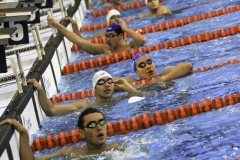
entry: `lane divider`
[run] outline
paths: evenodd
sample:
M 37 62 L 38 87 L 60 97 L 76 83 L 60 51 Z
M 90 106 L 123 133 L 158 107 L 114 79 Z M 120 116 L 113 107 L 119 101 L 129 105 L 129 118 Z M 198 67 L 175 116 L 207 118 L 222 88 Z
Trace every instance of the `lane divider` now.
M 156 44 L 152 46 L 150 45 L 145 47 L 145 48 L 141 47 L 136 49 L 136 48 L 126 51 L 115 53 L 111 55 L 102 56 L 98 57 L 95 59 L 92 58 L 88 60 L 83 60 L 79 63 L 75 62 L 74 63 L 65 65 L 62 70 L 62 75 L 65 75 L 84 70 L 91 68 L 101 67 L 104 66 L 114 63 L 129 59 L 131 59 L 139 52 L 149 53 L 153 51 L 162 49 L 167 48 L 175 48 L 179 46 L 191 45 L 191 44 L 204 42 L 208 41 L 222 37 L 226 37 L 230 35 L 234 35 L 240 32 L 240 24 L 236 25 L 238 26 L 231 26 L 227 28 L 223 28 L 218 30 L 214 30 L 211 32 L 206 32 L 192 36 L 183 37 L 176 40 L 166 41 L 161 44 Z
M 131 132 L 135 132 L 139 130 L 148 128 L 155 125 L 161 125 L 172 122 L 177 119 L 184 118 L 191 116 L 197 115 L 201 113 L 210 111 L 214 109 L 219 109 L 223 107 L 240 103 L 240 92 L 239 92 L 235 94 L 229 94 L 223 97 L 225 98 L 217 97 L 210 99 L 207 98 L 200 102 L 193 102 L 185 106 L 181 105 L 175 109 L 169 108 L 162 112 L 158 110 L 153 114 L 147 113 L 142 114 L 138 116 L 132 116 L 129 120 L 125 120 L 120 118 L 118 122 L 114 122 L 110 121 L 107 124 L 108 136 L 113 136 L 119 134 L 125 134 Z M 84 140 L 80 135 L 77 129 L 74 129 L 68 132 L 62 132 L 58 133 L 56 137 L 50 134 L 44 137 L 38 137 L 33 140 L 31 147 L 33 151 L 40 151 L 44 149 L 48 149 L 53 148 L 57 146 L 63 146 L 70 143 L 76 143 Z
M 59 95 L 60 96 L 57 96 L 53 95 L 50 99 L 53 104 L 56 104 L 57 103 L 71 100 L 82 99 L 95 96 L 95 92 L 92 88 L 92 90 L 84 90 L 77 92 L 72 92 L 69 94 L 64 93 Z
M 119 11 L 120 10 L 125 10 L 137 8 L 144 6 L 146 6 L 145 1 L 146 0 L 141 1 L 143 2 L 131 2 L 128 4 L 125 3 L 121 5 L 117 6 L 108 7 L 103 10 L 102 9 L 98 10 L 95 10 L 91 12 L 92 16 L 95 18 L 101 16 L 105 14 L 105 15 L 109 13 L 108 12 L 112 9 L 115 9 Z M 112 0 L 104 0 L 101 2 L 106 3 L 112 2 Z M 159 0 L 159 2 L 163 2 L 163 0 Z
M 123 4 L 118 6 L 108 7 L 110 8 L 105 8 L 105 10 L 100 10 L 92 11 L 91 13 L 94 18 L 101 16 L 108 13 L 111 9 L 122 10 L 126 10 L 130 9 L 139 8 L 143 6 L 146 6 L 145 1 L 146 0 L 141 1 L 143 2 L 131 2 L 128 4 Z M 203 2 L 199 4 L 191 5 L 177 10 L 183 10 L 197 6 L 207 4 L 217 0 L 210 0 L 212 1 Z M 163 0 L 159 0 L 159 2 L 163 2 Z
M 145 6 L 145 3 L 143 2 L 130 2 L 128 6 L 128 4 L 123 4 L 115 7 L 115 6 L 107 8 L 106 8 L 103 10 L 99 9 L 101 10 L 93 10 L 91 13 L 94 18 L 104 15 L 108 14 L 108 12 L 112 9 L 121 10 L 125 10 L 137 8 L 144 6 Z
M 85 31 L 89 31 L 96 30 L 104 28 L 108 26 L 108 23 L 106 22 L 101 22 L 103 23 L 89 25 L 85 26 L 81 26 L 80 29 L 81 32 Z M 213 2 L 217 0 L 211 0 L 211 1 L 199 3 L 199 4 L 192 5 L 185 7 L 182 8 L 177 10 L 177 11 L 181 11 L 187 9 L 201 5 L 207 4 Z M 205 14 L 205 17 L 208 17 L 209 18 L 214 16 L 214 15 L 214 11 L 212 14 L 213 14 L 212 16 L 211 13 L 210 12 L 206 12 L 210 14 L 211 15 L 208 15 L 206 16 Z M 127 22 L 133 19 L 126 19 L 125 22 Z M 220 16 L 218 15 L 219 13 L 217 12 L 216 16 Z M 109 10 L 105 13 L 107 14 L 109 11 Z M 112 7 L 110 10 L 113 9 Z M 202 17 L 205 19 L 207 18 Z M 201 15 L 200 13 L 199 17 Z M 94 11 L 97 12 L 99 11 Z M 189 22 L 190 23 L 193 21 Z M 145 3 L 144 1 L 143 3 Z M 204 14 L 203 12 L 202 14 Z M 226 14 L 225 12 L 224 14 Z M 207 16 L 209 16 L 211 17 L 209 17 Z
M 140 33 L 143 34 L 161 31 L 179 27 L 198 21 L 203 20 L 209 18 L 215 17 L 230 13 L 235 12 L 240 10 L 240 5 L 234 5 L 236 6 L 231 6 L 227 8 L 225 8 L 218 10 L 202 13 L 198 15 L 189 16 L 187 17 L 174 20 L 161 23 L 157 24 L 158 25 L 144 26 L 146 27 L 135 29 L 139 31 L 139 30 L 143 31 Z M 81 32 L 95 30 L 104 28 L 108 26 L 107 22 L 103 22 L 99 24 L 95 24 L 86 26 L 82 26 L 80 29 Z M 97 43 L 103 41 L 104 37 L 102 38 L 95 38 L 95 40 L 91 42 L 93 43 Z M 128 37 L 130 37 L 130 35 L 128 34 L 123 35 L 127 38 Z M 126 22 L 130 21 L 127 18 Z
M 57 103 L 71 100 L 82 99 L 95 96 L 95 92 L 92 88 L 92 90 L 84 90 L 77 92 L 73 92 L 69 94 L 64 93 L 59 95 L 60 96 L 53 95 L 50 99 L 53 104 L 55 104 Z M 191 73 L 194 74 L 192 73 L 202 72 L 215 69 L 221 67 L 231 64 L 240 63 L 240 58 L 236 59 L 231 59 L 226 62 L 221 62 L 218 64 L 217 65 L 211 64 L 209 67 L 205 66 L 200 67 L 195 70 L 192 70 Z M 139 80 L 139 81 L 131 83 L 134 86 L 144 85 L 148 85 L 149 83 L 149 81 L 147 80 Z

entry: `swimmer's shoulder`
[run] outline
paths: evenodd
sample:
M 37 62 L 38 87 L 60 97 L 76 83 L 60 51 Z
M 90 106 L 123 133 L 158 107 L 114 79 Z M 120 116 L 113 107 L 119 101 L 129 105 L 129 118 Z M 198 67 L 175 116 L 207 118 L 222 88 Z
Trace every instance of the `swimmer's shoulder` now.
M 158 8 L 157 14 L 163 14 L 171 12 L 170 11 L 170 10 L 167 6 L 163 5 L 160 5 Z

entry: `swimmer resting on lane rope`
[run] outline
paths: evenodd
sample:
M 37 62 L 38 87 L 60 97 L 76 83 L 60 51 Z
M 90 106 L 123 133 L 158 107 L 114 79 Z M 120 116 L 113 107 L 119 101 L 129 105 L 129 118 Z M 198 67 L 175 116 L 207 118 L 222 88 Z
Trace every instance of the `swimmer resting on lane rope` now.
M 132 61 L 132 65 L 135 72 L 139 77 L 140 80 L 145 80 L 149 80 L 150 85 L 151 84 L 159 82 L 164 82 L 172 80 L 178 78 L 188 75 L 191 71 L 193 66 L 192 65 L 191 63 L 187 62 L 182 62 L 177 64 L 177 65 L 165 68 L 162 72 L 163 73 L 158 74 L 156 73 L 156 69 L 153 61 L 149 55 L 145 53 L 139 52 L 133 57 Z M 130 83 L 139 81 L 139 80 L 134 78 L 135 77 L 120 77 L 125 79 Z M 119 77 L 114 77 L 112 78 L 115 80 L 119 79 Z
M 20 149 L 20 158 L 23 160 L 39 160 L 48 159 L 61 156 L 65 156 L 65 158 L 69 159 L 79 157 L 83 155 L 88 155 L 99 154 L 105 151 L 108 151 L 113 149 L 122 150 L 123 150 L 120 143 L 116 143 L 106 144 L 107 132 L 107 127 L 105 119 L 105 117 L 102 112 L 98 111 L 97 109 L 91 108 L 86 108 L 80 115 L 78 120 L 79 134 L 85 139 L 86 143 L 86 145 L 82 146 L 78 146 L 66 147 L 59 150 L 51 154 L 38 157 L 35 158 L 31 148 L 29 144 L 29 137 L 27 129 L 24 128 L 19 122 L 14 119 L 6 119 L 1 122 L 0 123 L 1 127 L 3 125 L 9 124 L 13 126 L 17 131 L 20 135 L 20 141 L 19 145 Z
M 35 87 L 38 92 L 38 96 L 40 104 L 43 110 L 47 116 L 58 116 L 73 112 L 81 108 L 83 108 L 95 105 L 100 106 L 109 105 L 107 106 L 112 106 L 114 105 L 124 98 L 130 97 L 136 95 L 141 96 L 150 93 L 145 93 L 141 91 L 139 91 L 133 87 L 124 79 L 119 79 L 115 81 L 113 80 L 111 75 L 108 73 L 104 71 L 99 71 L 94 74 L 94 75 L 92 79 L 92 83 L 96 98 L 94 101 L 80 100 L 77 101 L 70 104 L 54 105 L 52 103 L 46 95 L 43 88 L 42 87 L 35 79 L 30 79 L 26 82 L 33 84 L 34 88 Z M 128 92 L 128 94 L 121 95 L 117 97 L 113 98 L 112 97 L 114 90 L 115 86 L 122 90 Z

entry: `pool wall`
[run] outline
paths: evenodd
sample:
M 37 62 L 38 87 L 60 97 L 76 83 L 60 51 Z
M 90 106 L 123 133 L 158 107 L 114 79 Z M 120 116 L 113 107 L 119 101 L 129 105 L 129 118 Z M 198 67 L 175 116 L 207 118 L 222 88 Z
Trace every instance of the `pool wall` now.
M 51 35 L 47 43 L 44 48 L 46 54 L 43 58 L 43 60 L 36 60 L 33 65 L 26 77 L 27 79 L 31 78 L 35 78 L 43 87 L 46 92 L 47 96 L 50 97 L 55 94 L 56 94 L 58 90 L 57 85 L 60 79 L 63 66 L 70 62 L 68 60 L 71 55 L 71 49 L 72 43 L 62 36 L 63 35 L 58 34 L 55 38 Z M 18 120 L 28 130 L 29 134 L 35 133 L 41 126 L 40 121 L 46 116 L 42 110 L 39 103 L 38 98 L 37 92 L 35 92 L 32 85 L 28 85 L 27 87 L 23 87 L 23 93 L 20 94 L 16 92 L 0 119 L 1 120 L 8 118 L 14 118 Z M 9 125 L 5 125 L 0 127 L 0 159 L 8 160 L 13 159 L 20 159 L 19 154 L 19 134 Z M 84 17 L 84 12 L 86 9 L 85 1 L 76 1 L 73 6 L 70 5 L 67 10 L 67 15 L 73 17 L 77 22 L 79 27 L 82 25 L 82 21 Z M 62 24 L 70 30 L 72 30 L 72 25 L 65 21 Z

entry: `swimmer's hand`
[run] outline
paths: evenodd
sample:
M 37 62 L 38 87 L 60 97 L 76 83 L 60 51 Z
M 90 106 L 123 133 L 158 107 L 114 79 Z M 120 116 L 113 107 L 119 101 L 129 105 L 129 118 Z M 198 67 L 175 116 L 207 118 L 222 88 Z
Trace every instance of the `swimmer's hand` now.
M 51 26 L 55 27 L 53 26 L 58 23 L 54 18 L 50 18 L 49 15 L 47 18 L 48 24 L 51 28 Z
M 27 133 L 27 131 L 19 122 L 14 119 L 8 119 L 10 118 L 6 119 L 0 122 L 0 126 L 4 125 L 5 124 L 9 124 L 13 126 L 20 134 Z
M 59 21 L 61 22 L 64 21 L 68 21 L 72 24 L 77 24 L 76 21 L 71 18 L 71 17 L 68 16 L 63 18 Z
M 127 29 L 128 28 L 126 24 L 126 22 L 121 19 L 119 19 L 119 22 L 118 22 L 121 27 L 121 28 L 124 32 L 126 28 Z
M 119 79 L 114 81 L 114 86 L 120 89 L 125 90 L 127 90 L 125 89 L 131 85 L 126 81 L 128 80 L 123 79 Z
M 27 83 L 32 84 L 33 84 L 33 85 L 37 91 L 43 90 L 42 86 L 34 79 L 31 79 L 27 80 Z
M 114 86 L 118 88 L 128 92 L 130 94 L 134 94 L 138 92 L 134 87 L 130 85 L 126 79 L 119 79 L 114 81 Z
M 24 159 L 33 160 L 35 159 L 31 148 L 29 144 L 29 137 L 27 129 L 22 126 L 24 125 L 21 125 L 18 121 L 14 119 L 8 119 L 10 118 L 6 119 L 1 122 L 0 121 L 0 125 L 9 124 L 13 126 L 18 133 L 19 131 L 20 136 L 19 140 L 20 144 L 19 142 L 20 150 L 20 159 Z

